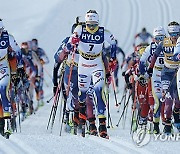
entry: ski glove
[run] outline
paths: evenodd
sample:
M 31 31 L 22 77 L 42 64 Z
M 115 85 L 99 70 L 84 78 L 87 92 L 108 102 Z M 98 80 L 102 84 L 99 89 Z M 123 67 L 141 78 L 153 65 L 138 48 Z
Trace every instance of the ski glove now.
M 75 45 L 76 44 L 78 44 L 80 40 L 80 37 L 79 39 L 76 35 L 75 37 L 72 37 L 71 43 Z

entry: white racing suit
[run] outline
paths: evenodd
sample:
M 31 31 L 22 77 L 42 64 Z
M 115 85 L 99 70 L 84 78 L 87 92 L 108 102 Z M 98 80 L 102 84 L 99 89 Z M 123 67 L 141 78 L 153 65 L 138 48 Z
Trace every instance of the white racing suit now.
M 153 69 L 153 72 L 151 80 L 152 86 L 152 91 L 154 99 L 154 112 L 153 121 L 157 123 L 158 121 L 159 123 L 161 110 L 162 102 L 160 100 L 162 97 L 162 93 L 161 76 L 161 71 L 164 66 L 164 55 L 162 51 L 157 58 L 156 62 Z M 151 61 L 151 59 L 157 47 L 157 43 L 153 42 L 151 42 L 151 43 L 145 50 L 140 60 L 140 71 L 141 73 L 145 72 L 145 65 L 147 61 L 148 63 L 148 65 Z
M 13 36 L 11 35 L 9 35 L 7 31 L 3 31 L 0 37 L 0 89 L 1 101 L 3 109 L 3 116 L 4 118 L 8 117 L 8 118 L 10 117 L 10 113 L 11 107 L 10 100 L 8 92 L 10 83 L 10 76 L 11 76 L 10 72 L 10 68 L 8 60 L 8 58 L 11 58 L 15 56 L 15 55 L 17 56 L 17 60 L 20 60 L 20 56 L 22 58 L 20 49 Z M 19 61 L 19 64 L 17 65 L 22 65 L 22 62 Z
M 80 40 L 78 47 L 79 52 L 80 56 L 79 55 L 78 72 L 78 82 L 79 92 L 80 112 L 80 119 L 82 119 L 86 120 L 84 110 L 82 112 L 82 109 L 85 104 L 87 92 L 92 82 L 94 89 L 96 95 L 98 115 L 99 118 L 105 118 L 105 109 L 106 111 L 105 103 L 103 97 L 103 89 L 105 85 L 105 69 L 104 64 L 102 58 L 102 52 L 104 40 L 105 41 L 112 45 L 115 45 L 115 41 L 113 35 L 109 33 L 111 32 L 105 31 L 103 27 L 99 27 L 99 28 L 95 33 L 91 33 L 86 30 L 85 25 L 81 25 L 83 26 L 77 26 L 73 33 L 77 34 L 79 36 Z

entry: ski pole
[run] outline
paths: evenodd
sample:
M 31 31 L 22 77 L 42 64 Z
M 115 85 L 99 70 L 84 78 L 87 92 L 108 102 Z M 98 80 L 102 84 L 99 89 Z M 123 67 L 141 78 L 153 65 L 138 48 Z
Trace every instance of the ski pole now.
M 54 97 L 53 95 L 48 101 L 47 99 L 47 103 L 49 103 Z
M 127 93 L 123 94 L 122 98 L 119 104 L 119 106 L 117 111 L 119 114 L 120 108 L 122 106 L 120 106 L 123 101 L 126 100 L 126 94 Z
M 123 126 L 123 130 L 125 128 L 125 124 L 127 115 L 128 107 L 129 106 L 127 105 L 126 109 L 125 110 L 124 121 Z M 128 97 L 127 103 L 128 105 L 131 95 L 130 93 Z
M 49 118 L 47 126 L 47 130 L 48 130 L 51 118 L 55 107 L 57 97 L 59 97 L 60 90 L 62 85 L 63 76 L 64 72 L 64 68 L 65 62 L 63 62 L 61 70 L 59 82 L 58 87 L 56 91 L 55 96 L 51 98 L 54 98 L 54 102 L 52 106 Z
M 49 72 L 48 71 L 45 67 L 43 67 L 45 71 L 51 80 L 53 79 Z
M 70 95 L 69 94 L 70 87 L 70 83 L 72 75 L 72 72 L 74 64 L 75 53 L 76 49 L 76 45 L 75 44 L 72 52 L 72 56 L 70 65 L 69 74 L 68 80 L 68 84 L 66 92 L 66 96 Z
M 114 97 L 115 95 L 115 106 L 117 107 L 118 106 L 117 97 L 115 89 L 116 89 L 114 79 L 114 75 L 111 74 L 112 78 L 112 82 Z
M 66 101 L 64 101 L 63 112 L 62 120 L 61 121 L 60 134 L 59 133 L 60 137 L 62 133 L 62 129 L 64 118 L 66 111 Z
M 111 123 L 111 127 L 113 128 L 112 119 L 111 118 L 109 106 L 109 85 L 108 87 L 108 91 L 107 89 L 108 93 L 108 98 L 107 100 L 106 95 L 104 91 L 105 100 L 108 111 L 108 124 L 107 128 L 110 128 L 109 123 Z
M 109 108 L 109 87 L 107 83 L 107 91 L 108 95 L 107 96 L 108 98 L 106 98 L 106 96 L 105 92 L 103 90 L 104 94 L 105 100 L 108 112 L 108 121 L 107 128 L 110 128 L 109 124 L 110 120 L 110 115 Z
M 61 94 L 61 90 L 60 88 L 59 94 L 57 98 L 57 100 L 55 104 L 54 109 L 53 115 L 51 123 L 51 134 L 52 132 L 52 131 L 54 123 L 56 116 L 58 106 L 59 100 Z
M 74 62 L 76 47 L 76 46 L 75 44 L 72 52 L 72 56 L 70 66 L 68 79 L 68 83 L 66 91 L 66 95 L 68 98 L 69 94 L 71 84 L 70 86 L 71 83 L 72 73 L 72 71 L 74 66 Z M 60 131 L 60 137 L 61 135 L 62 127 L 65 113 L 64 108 L 66 109 L 66 105 L 64 105 L 63 112 L 62 121 Z
M 120 104 L 122 103 L 124 98 L 126 95 L 127 91 L 127 87 L 125 86 L 124 88 L 123 95 L 120 102 L 119 101 L 118 105 L 122 105 Z
M 123 111 L 116 126 L 118 127 L 121 120 L 124 114 L 126 108 L 129 102 L 130 101 L 127 101 L 123 109 Z M 129 97 L 127 98 L 130 98 L 130 94 Z
M 110 128 L 109 124 L 110 120 L 110 113 L 109 108 L 110 110 L 109 105 L 109 85 L 107 85 L 108 90 L 107 88 L 108 96 L 107 95 L 108 99 L 106 99 L 107 103 L 108 115 L 108 124 L 107 128 Z
M 21 125 L 20 114 L 20 110 L 19 103 L 21 102 L 17 101 L 18 91 L 17 93 L 17 88 L 15 86 L 15 96 L 17 104 L 18 115 L 18 119 L 20 132 L 21 134 Z

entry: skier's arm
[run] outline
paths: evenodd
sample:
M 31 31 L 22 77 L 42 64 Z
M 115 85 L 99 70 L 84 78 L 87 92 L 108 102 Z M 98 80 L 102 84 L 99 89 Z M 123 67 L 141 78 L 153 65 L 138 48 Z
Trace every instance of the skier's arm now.
M 150 78 L 151 77 L 152 77 L 153 72 L 153 68 L 155 64 L 156 60 L 159 55 L 162 50 L 163 52 L 163 42 L 160 42 L 157 48 L 156 49 L 156 50 L 153 55 L 151 61 L 151 62 L 147 71 L 147 72 Z
M 111 72 L 113 72 L 116 68 L 116 62 L 117 64 L 116 55 L 116 50 L 117 50 L 116 46 L 116 42 L 114 37 L 109 31 L 105 30 L 104 33 L 104 40 L 108 42 L 110 44 L 111 48 L 110 56 L 109 63 L 109 67 Z
M 110 45 L 111 46 L 110 59 L 115 60 L 116 58 L 116 51 L 117 49 L 115 39 L 114 37 L 109 31 L 105 30 L 104 33 L 104 37 L 105 41 L 107 41 Z
M 78 44 L 80 40 L 79 38 L 82 32 L 82 25 L 78 25 L 74 30 L 73 34 L 70 36 L 68 43 L 70 43 L 71 45 L 74 44 L 72 45 L 77 44 Z M 70 47 L 70 46 L 69 45 L 69 47 Z
M 162 50 L 163 52 L 163 42 L 160 42 L 153 55 L 151 61 L 149 68 L 153 68 L 155 64 L 156 60 L 159 55 Z
M 55 62 L 53 70 L 53 82 L 54 86 L 58 86 L 58 71 L 60 67 L 60 63 Z
M 8 53 L 11 55 L 8 55 L 13 57 L 16 56 L 17 60 L 17 66 L 18 68 L 22 68 L 23 66 L 23 62 L 21 50 L 19 46 L 16 41 L 12 35 L 9 35 L 9 37 L 10 47 L 8 47 L 12 49 L 11 53 Z
M 41 54 L 40 59 L 42 64 L 48 64 L 49 63 L 49 59 L 46 54 L 44 50 L 41 48 L 39 48 Z
M 132 84 L 130 82 L 130 78 L 132 74 L 132 73 L 131 69 L 129 69 L 125 72 L 125 76 L 124 76 L 126 84 L 128 89 L 132 89 Z
M 174 53 L 173 60 L 176 61 L 180 61 L 180 36 L 177 41 L 176 46 L 174 49 Z
M 150 45 L 147 47 L 146 48 L 142 55 L 140 59 L 139 68 L 140 74 L 144 74 L 146 70 L 146 63 L 148 59 L 151 54 L 150 53 Z
M 68 53 L 67 48 L 67 43 L 69 39 L 69 37 L 67 37 L 67 38 L 63 40 L 59 48 L 55 54 L 54 57 L 56 63 L 62 63 L 62 61 L 64 61 L 67 57 Z

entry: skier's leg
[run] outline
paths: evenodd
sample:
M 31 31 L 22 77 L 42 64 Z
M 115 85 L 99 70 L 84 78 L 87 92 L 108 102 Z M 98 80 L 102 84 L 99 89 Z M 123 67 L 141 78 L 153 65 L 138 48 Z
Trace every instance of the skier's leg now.
M 95 102 L 94 98 L 94 94 L 93 94 L 94 92 L 92 84 L 89 88 L 88 93 L 87 91 L 86 104 L 86 109 L 87 119 L 89 122 L 89 130 L 91 135 L 97 135 L 97 130 L 95 122 L 96 119 L 95 114 L 95 104 L 93 103 L 96 103 L 92 101 L 94 100 Z
M 137 97 L 139 102 L 140 108 L 140 115 L 139 115 L 140 117 L 138 123 L 140 125 L 146 125 L 147 123 L 147 118 L 149 110 L 149 107 L 147 93 L 148 89 L 147 84 L 141 85 L 138 81 L 137 86 Z
M 97 100 L 97 106 L 99 122 L 99 135 L 104 138 L 108 137 L 107 136 L 106 120 L 105 111 L 106 111 L 105 100 L 103 98 L 103 88 L 105 85 L 105 70 L 101 68 L 103 68 L 104 67 L 100 65 L 98 68 L 96 68 L 92 75 L 93 82 L 94 88 L 96 94 Z
M 162 92 L 161 77 L 161 71 L 154 68 L 153 74 L 151 80 L 152 78 L 152 89 L 154 100 L 154 113 L 153 120 L 154 128 L 153 130 L 155 134 L 158 134 L 160 131 L 159 127 L 160 115 L 161 111 L 162 103 L 160 100 L 162 96 Z
M 162 72 L 162 84 L 163 94 L 165 99 L 164 114 L 165 120 L 164 133 L 168 134 L 172 133 L 172 127 L 171 118 L 172 114 L 173 98 L 173 90 L 174 92 L 173 88 L 174 83 L 173 83 L 174 81 L 172 80 L 175 72 L 174 73 L 172 72 Z
M 10 81 L 10 70 L 9 65 L 7 61 L 4 60 L 0 62 L 1 66 L 0 64 L 0 69 L 4 71 L 1 71 L 0 76 L 1 80 L 0 81 L 0 93 L 2 102 L 3 112 L 3 117 L 5 120 L 5 133 L 9 131 L 10 130 L 10 126 L 11 110 L 11 106 L 9 96 L 8 94 Z

